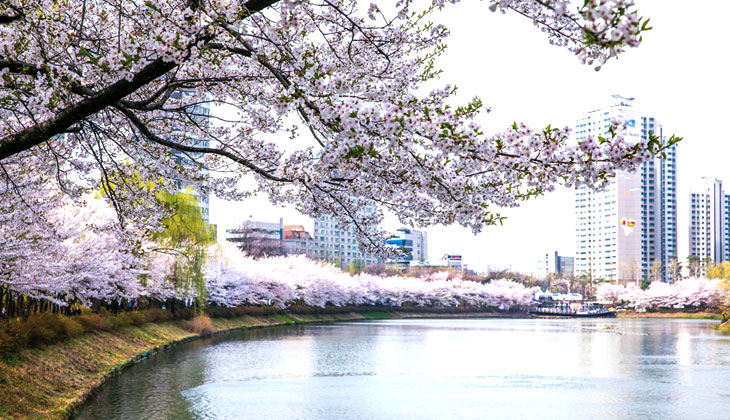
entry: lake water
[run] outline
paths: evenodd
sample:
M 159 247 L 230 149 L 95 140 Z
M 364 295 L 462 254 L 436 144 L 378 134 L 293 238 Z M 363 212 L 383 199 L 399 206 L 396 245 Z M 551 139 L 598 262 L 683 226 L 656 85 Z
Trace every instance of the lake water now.
M 183 344 L 141 362 L 106 384 L 98 395 L 80 409 L 77 419 L 197 419 L 336 420 L 415 419 L 713 419 L 730 418 L 730 336 L 712 329 L 718 321 L 650 319 L 408 319 L 298 326 L 241 332 Z

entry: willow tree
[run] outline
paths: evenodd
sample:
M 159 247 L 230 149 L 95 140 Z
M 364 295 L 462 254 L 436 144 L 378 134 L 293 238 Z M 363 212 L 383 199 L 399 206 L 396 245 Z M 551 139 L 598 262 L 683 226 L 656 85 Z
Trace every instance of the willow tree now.
M 158 199 L 161 205 L 165 207 L 168 217 L 162 220 L 163 230 L 151 233 L 151 239 L 161 246 L 150 249 L 154 252 L 166 253 L 173 257 L 173 265 L 170 275 L 177 288 L 182 290 L 183 294 L 189 293 L 202 298 L 206 291 L 204 270 L 207 259 L 207 248 L 216 241 L 216 231 L 203 219 L 197 196 L 188 191 L 173 194 L 166 192 L 159 193 Z

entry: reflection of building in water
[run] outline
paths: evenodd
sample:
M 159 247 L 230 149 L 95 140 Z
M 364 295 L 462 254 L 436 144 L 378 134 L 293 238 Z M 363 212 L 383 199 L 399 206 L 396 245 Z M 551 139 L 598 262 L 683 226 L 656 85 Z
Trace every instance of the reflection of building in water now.
M 593 191 L 584 186 L 579 188 L 575 193 L 576 235 L 575 276 L 586 275 L 593 279 L 617 280 L 638 282 L 653 275 L 665 281 L 669 279 L 668 268 L 677 251 L 676 160 L 676 145 L 666 149 L 666 159 L 654 158 L 644 163 L 637 172 L 619 171 L 604 191 Z M 654 133 L 662 142 L 666 141 L 661 124 L 654 118 L 641 113 L 632 107 L 632 99 L 614 95 L 616 101 L 613 105 L 587 112 L 578 119 L 574 128 L 574 136 L 577 141 L 584 141 L 590 137 L 597 141 L 599 136 L 608 137 L 611 122 L 615 120 L 627 126 L 627 131 L 623 135 L 630 142 L 648 141 L 650 133 Z

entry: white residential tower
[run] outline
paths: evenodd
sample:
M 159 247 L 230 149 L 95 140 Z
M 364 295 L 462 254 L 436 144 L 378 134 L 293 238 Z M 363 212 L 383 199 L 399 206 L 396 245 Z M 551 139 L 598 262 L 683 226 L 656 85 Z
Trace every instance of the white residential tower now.
M 667 281 L 669 277 L 667 268 L 677 253 L 676 146 L 672 146 L 666 150 L 666 159 L 655 158 L 644 163 L 637 172 L 620 171 L 605 190 L 593 191 L 586 187 L 578 188 L 575 197 L 576 226 L 575 276 L 586 275 L 595 280 L 599 279 L 615 281 L 638 282 L 653 275 Z M 589 137 L 610 136 L 608 130 L 612 121 L 616 120 L 627 125 L 627 132 L 623 134 L 629 141 L 637 142 L 649 139 L 649 133 L 653 133 L 664 141 L 665 139 L 661 124 L 654 118 L 638 111 L 632 105 L 633 98 L 624 98 L 614 94 L 615 103 L 610 106 L 587 112 L 578 119 L 574 132 L 577 142 Z

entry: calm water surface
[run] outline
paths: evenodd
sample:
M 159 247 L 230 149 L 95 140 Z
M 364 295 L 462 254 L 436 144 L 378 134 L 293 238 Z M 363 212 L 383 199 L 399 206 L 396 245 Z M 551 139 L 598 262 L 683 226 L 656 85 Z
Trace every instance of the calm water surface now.
M 730 336 L 711 329 L 717 321 L 646 319 L 592 320 L 500 319 L 393 320 L 290 327 L 244 332 L 183 344 L 140 363 L 106 384 L 100 393 L 79 411 L 79 419 L 257 419 L 278 420 L 351 419 L 358 420 L 393 419 L 435 420 L 440 419 L 512 418 L 519 419 L 721 419 L 730 417 Z

